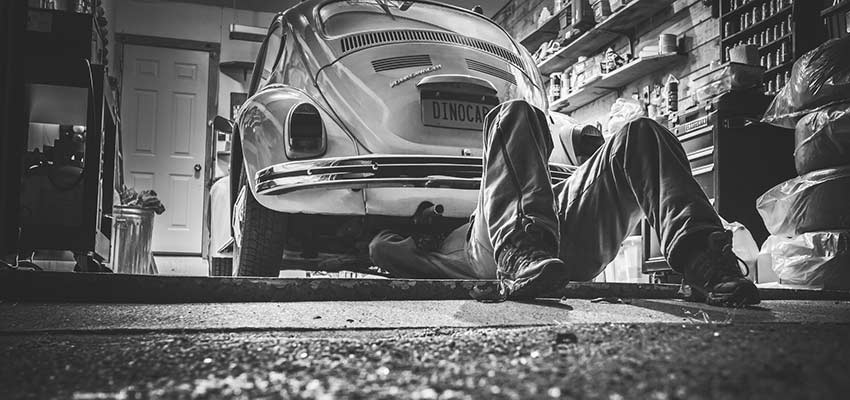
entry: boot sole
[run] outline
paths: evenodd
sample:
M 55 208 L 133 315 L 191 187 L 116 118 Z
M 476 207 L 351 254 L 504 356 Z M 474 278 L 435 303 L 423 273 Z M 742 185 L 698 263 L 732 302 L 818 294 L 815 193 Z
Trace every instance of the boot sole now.
M 569 281 L 569 276 L 566 270 L 568 266 L 560 260 L 554 259 L 542 267 L 540 272 L 535 277 L 528 279 L 531 281 L 516 291 L 508 295 L 508 300 L 528 300 L 536 298 L 540 295 L 547 294 L 559 289 L 564 288 Z
M 750 305 L 755 305 L 760 303 L 760 296 L 757 288 L 753 285 L 740 286 L 736 287 L 734 291 L 730 293 L 716 293 L 708 291 L 700 287 L 694 285 L 690 285 L 692 292 L 692 296 L 687 300 L 701 302 L 714 306 L 729 307 L 740 307 Z

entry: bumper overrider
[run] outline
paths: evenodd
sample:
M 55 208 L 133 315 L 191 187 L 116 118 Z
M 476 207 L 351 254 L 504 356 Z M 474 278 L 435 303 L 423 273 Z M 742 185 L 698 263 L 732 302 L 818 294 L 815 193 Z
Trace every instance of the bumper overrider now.
M 367 155 L 288 162 L 271 166 L 261 170 L 256 175 L 256 193 L 263 195 L 281 195 L 307 189 L 356 189 L 390 187 L 444 188 L 466 190 L 477 190 L 480 186 L 482 171 L 482 159 L 477 157 L 396 155 Z M 568 178 L 577 167 L 560 164 L 550 164 L 552 183 L 556 184 Z

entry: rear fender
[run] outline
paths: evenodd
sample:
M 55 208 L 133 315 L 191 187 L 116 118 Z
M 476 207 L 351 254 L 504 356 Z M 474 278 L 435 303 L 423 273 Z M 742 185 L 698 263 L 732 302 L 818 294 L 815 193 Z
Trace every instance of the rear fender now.
M 239 136 L 242 162 L 240 167 L 245 168 L 248 184 L 255 197 L 263 206 L 271 208 L 268 199 L 257 195 L 255 175 L 258 171 L 270 166 L 292 161 L 287 158 L 285 135 L 291 113 L 297 106 L 307 103 L 317 108 L 324 124 L 327 139 L 326 152 L 319 158 L 357 155 L 359 150 L 355 142 L 335 121 L 324 105 L 303 91 L 293 87 L 284 85 L 272 85 L 259 92 L 247 100 L 240 113 L 237 126 Z

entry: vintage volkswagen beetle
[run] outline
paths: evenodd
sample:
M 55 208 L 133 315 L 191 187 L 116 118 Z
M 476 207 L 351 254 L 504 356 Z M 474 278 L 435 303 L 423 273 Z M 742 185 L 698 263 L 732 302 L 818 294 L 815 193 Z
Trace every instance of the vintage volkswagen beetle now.
M 528 52 L 497 24 L 475 12 L 431 1 L 333 0 L 305 1 L 276 16 L 259 53 L 250 84 L 249 95 L 234 124 L 230 195 L 233 200 L 233 276 L 277 276 L 280 269 L 368 271 L 368 243 L 375 233 L 384 228 L 449 230 L 465 222 L 475 206 L 481 173 L 482 123 L 487 112 L 502 101 L 521 98 L 545 111 L 547 101 L 539 72 Z M 442 206 L 442 218 L 426 227 L 413 225 L 411 215 L 424 200 Z M 553 161 L 564 163 L 578 155 L 571 149 L 576 137 L 558 138 Z M 571 166 L 552 163 L 553 181 L 568 178 Z

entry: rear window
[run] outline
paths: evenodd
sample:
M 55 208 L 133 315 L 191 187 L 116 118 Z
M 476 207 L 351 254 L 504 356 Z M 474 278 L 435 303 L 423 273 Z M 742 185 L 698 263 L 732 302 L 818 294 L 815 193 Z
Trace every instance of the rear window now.
M 509 37 L 497 26 L 488 20 L 477 15 L 441 5 L 412 2 L 385 0 L 386 9 L 376 0 L 340 0 L 323 5 L 319 12 L 325 36 L 336 37 L 379 30 L 402 29 L 443 30 L 486 41 L 514 51 L 514 47 Z M 411 3 L 403 10 L 404 3 Z

